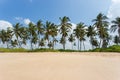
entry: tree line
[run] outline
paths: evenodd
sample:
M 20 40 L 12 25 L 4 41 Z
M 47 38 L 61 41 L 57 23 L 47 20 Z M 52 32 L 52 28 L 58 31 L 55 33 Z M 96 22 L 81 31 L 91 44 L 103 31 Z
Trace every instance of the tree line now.
M 75 29 L 72 29 L 72 25 L 70 21 L 70 18 L 65 16 L 59 18 L 60 22 L 60 24 L 58 25 L 54 23 L 48 21 L 47 20 L 45 24 L 40 20 L 35 24 L 31 22 L 27 25 L 29 26 L 24 26 L 19 23 L 17 23 L 11 28 L 8 27 L 7 30 L 0 30 L 0 39 L 3 44 L 6 44 L 7 48 L 22 48 L 22 46 L 29 44 L 31 45 L 31 49 L 34 49 L 33 45 L 36 45 L 38 49 L 39 48 L 45 48 L 46 44 L 50 49 L 53 49 L 57 46 L 54 44 L 59 43 L 63 45 L 63 49 L 66 49 L 66 41 L 68 41 L 72 44 L 72 48 L 73 50 L 73 46 L 76 45 L 79 51 L 80 49 L 81 51 L 82 47 L 83 47 L 85 51 L 85 44 L 86 38 L 87 38 L 91 39 L 89 40 L 92 49 L 97 48 L 104 48 L 108 47 L 110 40 L 112 40 L 112 36 L 109 34 L 112 32 L 116 32 L 114 31 L 118 30 L 118 35 L 115 35 L 113 40 L 114 40 L 113 42 L 118 45 L 120 42 L 120 17 L 118 17 L 114 20 L 110 22 L 107 20 L 109 20 L 107 16 L 101 13 L 99 13 L 96 18 L 92 20 L 93 24 L 88 26 L 81 22 L 77 24 Z M 60 34 L 60 39 L 57 38 L 58 34 Z M 76 43 L 76 38 L 78 42 Z M 69 33 L 72 32 L 71 34 Z

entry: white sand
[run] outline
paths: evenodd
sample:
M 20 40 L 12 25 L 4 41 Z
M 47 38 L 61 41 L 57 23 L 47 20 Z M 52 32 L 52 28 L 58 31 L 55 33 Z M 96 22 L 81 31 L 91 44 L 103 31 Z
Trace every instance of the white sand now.
M 0 80 L 120 80 L 120 54 L 114 53 L 107 53 L 109 54 L 101 53 L 79 53 L 81 54 L 75 53 L 63 53 L 45 53 L 41 54 L 35 53 L 27 53 L 29 54 L 21 53 L 16 53 L 18 54 L 10 53 L 11 54 L 5 53 L 0 53 Z

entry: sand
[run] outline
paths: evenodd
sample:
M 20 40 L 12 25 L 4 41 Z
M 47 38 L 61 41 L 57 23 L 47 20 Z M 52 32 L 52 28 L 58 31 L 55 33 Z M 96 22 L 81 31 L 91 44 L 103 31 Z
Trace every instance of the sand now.
M 118 53 L 79 53 L 27 53 L 0 53 L 0 80 L 120 80 L 120 54 Z

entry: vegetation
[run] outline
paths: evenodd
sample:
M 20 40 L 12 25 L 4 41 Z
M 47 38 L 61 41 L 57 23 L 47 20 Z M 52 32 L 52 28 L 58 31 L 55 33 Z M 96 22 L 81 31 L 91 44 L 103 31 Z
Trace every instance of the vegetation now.
M 77 24 L 75 29 L 72 29 L 72 25 L 70 21 L 71 21 L 69 17 L 64 16 L 59 18 L 60 22 L 58 25 L 49 21 L 46 21 L 46 23 L 43 23 L 40 19 L 36 24 L 31 22 L 26 27 L 19 23 L 16 23 L 13 28 L 9 28 L 6 30 L 1 30 L 0 33 L 0 41 L 2 45 L 0 49 L 0 52 L 20 52 L 25 51 L 30 52 L 35 51 L 33 52 L 44 51 L 56 51 L 60 52 L 65 51 L 65 52 L 70 51 L 74 52 L 81 51 L 86 51 L 85 47 L 87 46 L 84 43 L 88 38 L 91 45 L 91 49 L 93 49 L 88 51 L 110 51 L 115 51 L 119 52 L 120 46 L 119 47 L 120 39 L 120 17 L 118 17 L 110 23 L 112 23 L 112 25 L 110 29 L 109 28 L 110 21 L 109 23 L 108 20 L 107 16 L 101 13 L 99 13 L 96 18 L 92 20 L 93 24 L 89 25 L 86 25 L 82 22 L 81 22 Z M 65 46 L 68 40 L 71 44 L 71 50 L 66 50 L 66 47 L 70 45 Z M 63 49 L 56 49 L 56 43 L 58 43 L 62 45 L 63 47 Z M 118 30 L 118 35 L 112 36 L 111 37 L 110 32 L 116 32 L 114 31 Z M 25 48 L 26 45 L 31 47 L 29 51 L 28 48 Z M 77 46 L 77 49 L 79 50 L 74 50 L 74 47 L 72 46 Z M 109 43 L 112 42 L 116 45 L 113 46 Z M 114 39 L 111 38 L 114 37 Z M 76 41 L 77 39 L 77 43 Z M 4 48 L 3 46 L 4 44 Z

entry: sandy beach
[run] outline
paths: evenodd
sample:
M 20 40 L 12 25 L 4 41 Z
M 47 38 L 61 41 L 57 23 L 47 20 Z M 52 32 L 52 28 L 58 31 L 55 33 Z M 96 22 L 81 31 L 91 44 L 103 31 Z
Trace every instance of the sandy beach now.
M 0 80 L 120 80 L 120 53 L 51 53 L 53 52 L 47 53 L 48 52 L 44 53 L 0 53 Z

